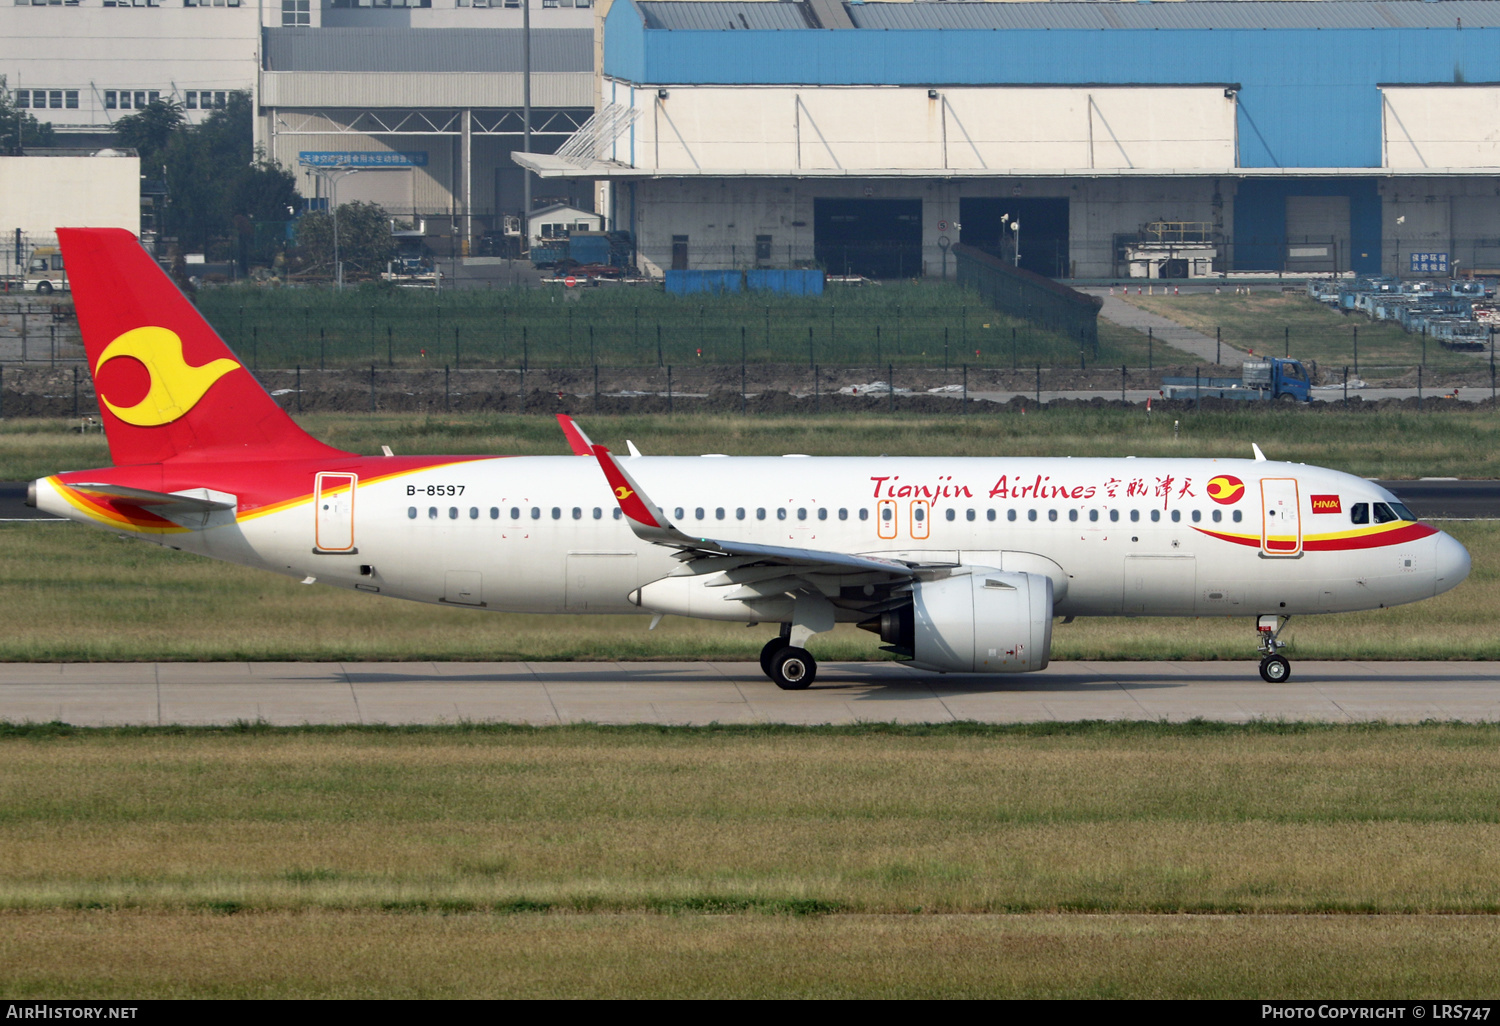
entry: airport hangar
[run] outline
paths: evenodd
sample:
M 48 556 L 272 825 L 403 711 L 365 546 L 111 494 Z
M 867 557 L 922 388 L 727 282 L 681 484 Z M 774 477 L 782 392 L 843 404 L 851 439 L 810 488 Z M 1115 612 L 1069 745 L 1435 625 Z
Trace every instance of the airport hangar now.
M 949 245 L 961 242 L 995 251 L 1042 275 L 1079 278 L 1235 272 L 1443 274 L 1500 267 L 1500 4 L 1475 0 L 1185 0 L 1177 3 L 783 2 L 615 0 L 604 15 L 602 90 L 595 122 L 551 156 L 512 154 L 543 177 L 597 180 L 598 210 L 635 236 L 644 270 L 809 265 L 879 277 L 953 274 Z

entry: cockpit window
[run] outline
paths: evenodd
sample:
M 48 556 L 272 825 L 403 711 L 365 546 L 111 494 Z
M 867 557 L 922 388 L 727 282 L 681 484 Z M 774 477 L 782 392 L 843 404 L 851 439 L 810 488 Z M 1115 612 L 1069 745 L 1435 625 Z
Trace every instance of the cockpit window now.
M 1369 504 L 1362 502 L 1353 504 L 1350 508 L 1351 523 L 1356 525 L 1369 524 Z
M 1419 518 L 1400 502 L 1393 502 L 1389 504 L 1391 509 L 1395 512 L 1398 518 L 1404 521 L 1416 522 Z
M 1397 515 L 1390 506 L 1382 502 L 1374 502 L 1373 507 L 1374 519 L 1377 524 L 1391 522 L 1399 519 Z

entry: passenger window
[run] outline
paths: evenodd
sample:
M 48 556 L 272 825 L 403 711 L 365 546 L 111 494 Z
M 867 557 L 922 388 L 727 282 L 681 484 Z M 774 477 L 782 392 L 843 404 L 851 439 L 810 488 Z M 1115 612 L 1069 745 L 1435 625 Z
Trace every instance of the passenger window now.
M 1160 516 L 1161 511 L 1157 510 L 1152 510 L 1150 514 L 1150 518 L 1152 522 L 1159 522 L 1161 517 Z
M 1178 510 L 1172 510 L 1171 513 L 1171 520 L 1175 523 L 1180 522 L 1181 518 L 1181 512 Z
M 408 517 L 411 519 L 416 519 L 418 514 L 417 507 L 408 507 Z
M 1241 522 L 1243 518 L 1241 510 L 1234 510 L 1232 513 L 1232 518 L 1233 522 L 1237 523 Z
M 838 516 L 838 519 L 845 522 L 848 518 L 848 513 L 847 508 L 840 508 Z
M 583 515 L 582 509 L 578 507 L 574 507 L 572 510 L 572 518 L 576 520 L 582 519 Z
M 1007 520 L 1014 523 L 1017 519 L 1017 512 L 1014 508 L 1007 510 Z
M 612 512 L 614 520 L 619 520 L 623 519 L 623 512 L 618 506 L 613 508 Z
M 1369 524 L 1369 508 L 1367 503 L 1362 502 L 1353 504 L 1350 509 L 1350 513 L 1351 523 L 1357 525 Z
M 1390 522 L 1399 519 L 1394 511 L 1385 503 L 1381 502 L 1374 502 L 1373 507 L 1374 520 L 1377 524 Z
M 741 507 L 736 509 L 735 515 L 737 520 L 744 520 L 746 517 L 746 509 Z
M 720 521 L 724 520 L 726 516 L 726 512 L 724 508 L 720 507 L 715 509 L 715 518 Z
M 766 512 L 765 508 L 756 508 L 756 520 L 766 520 Z
M 972 509 L 968 509 L 966 512 L 966 519 L 971 522 L 975 521 L 976 517 L 976 511 Z
M 695 508 L 695 519 L 700 520 L 705 519 L 705 511 L 703 507 Z
M 1138 522 L 1140 519 L 1140 515 L 1139 511 L 1134 509 L 1130 511 L 1130 522 Z
M 805 508 L 799 508 L 797 511 L 797 519 L 804 522 L 807 518 L 807 512 Z
M 1191 518 L 1194 523 L 1200 522 L 1202 514 L 1200 510 L 1193 510 L 1191 513 Z
M 1089 518 L 1090 522 L 1097 522 L 1099 519 L 1099 514 L 1098 510 L 1091 509 L 1089 512 Z
M 1027 512 L 1027 517 L 1028 521 L 1035 522 L 1038 518 L 1036 509 L 1029 509 Z
M 779 507 L 776 512 L 778 520 L 785 520 L 787 517 L 787 509 L 784 507 Z
M 438 518 L 438 507 L 430 507 L 428 511 L 428 518 L 434 520 Z
M 603 511 L 601 507 L 594 507 L 592 513 L 593 519 L 598 520 L 602 519 Z
M 469 514 L 470 519 L 478 519 L 480 515 L 479 507 L 470 507 Z
M 1054 522 L 1058 519 L 1058 515 L 1056 509 L 1048 509 L 1048 520 Z
M 951 508 L 946 511 L 946 519 L 951 522 L 956 519 L 956 510 Z
M 560 507 L 553 507 L 551 510 L 552 519 L 557 520 L 561 519 L 562 511 Z
M 1111 509 L 1109 512 L 1109 518 L 1111 522 L 1118 522 L 1120 517 L 1118 509 Z
M 818 508 L 818 519 L 821 521 L 826 521 L 828 517 L 828 512 L 827 508 Z
M 869 510 L 866 508 L 861 508 L 859 511 L 859 518 L 862 522 L 868 520 L 869 514 Z
M 888 507 L 881 509 L 881 518 L 883 522 L 891 522 L 893 518 L 893 511 Z
M 450 519 L 456 520 L 459 515 L 459 511 L 457 507 L 450 507 L 448 515 Z
M 922 523 L 925 519 L 925 508 L 921 506 L 916 506 L 913 512 L 913 517 L 918 523 Z
M 685 515 L 683 507 L 676 507 L 674 513 L 674 519 L 679 520 L 683 520 Z
M 1071 509 L 1068 511 L 1069 515 L 1069 522 L 1076 522 L 1078 519 L 1078 511 L 1075 509 Z
M 500 518 L 500 509 L 497 507 L 491 507 L 489 511 L 490 519 L 495 520 Z
M 542 513 L 540 507 L 532 507 L 531 512 L 531 517 L 533 520 L 537 520 L 541 519 Z
M 986 510 L 986 519 L 991 522 L 994 522 L 997 518 L 997 512 L 993 509 Z

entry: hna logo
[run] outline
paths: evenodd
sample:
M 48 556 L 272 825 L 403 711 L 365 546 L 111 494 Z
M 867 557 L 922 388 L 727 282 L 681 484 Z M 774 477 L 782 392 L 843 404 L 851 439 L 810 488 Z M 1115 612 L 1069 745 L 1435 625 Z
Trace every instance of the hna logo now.
M 1339 495 L 1316 495 L 1310 495 L 1311 509 L 1314 514 L 1340 514 L 1342 509 Z
M 182 341 L 175 332 L 159 326 L 143 326 L 123 333 L 104 349 L 94 369 L 96 377 L 107 362 L 119 357 L 129 357 L 141 362 L 149 376 L 150 384 L 146 396 L 133 406 L 120 408 L 101 395 L 101 401 L 121 422 L 140 427 L 161 426 L 180 419 L 193 409 L 216 381 L 241 365 L 232 360 L 220 358 L 200 367 L 191 367 L 184 359 Z
M 1244 483 L 1238 478 L 1231 475 L 1220 475 L 1211 479 L 1206 486 L 1206 493 L 1216 503 L 1228 505 L 1237 502 L 1244 493 Z

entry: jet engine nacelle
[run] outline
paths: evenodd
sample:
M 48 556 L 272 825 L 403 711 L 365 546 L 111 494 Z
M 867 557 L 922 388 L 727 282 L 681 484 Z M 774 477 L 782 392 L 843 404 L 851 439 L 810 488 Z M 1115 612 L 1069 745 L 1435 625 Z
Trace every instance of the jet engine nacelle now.
M 1008 673 L 1043 670 L 1049 663 L 1053 612 L 1053 585 L 1048 576 L 971 567 L 968 571 L 936 581 L 917 583 L 913 588 L 911 647 L 916 665 L 951 672 Z

